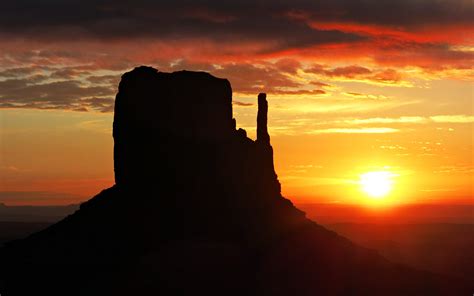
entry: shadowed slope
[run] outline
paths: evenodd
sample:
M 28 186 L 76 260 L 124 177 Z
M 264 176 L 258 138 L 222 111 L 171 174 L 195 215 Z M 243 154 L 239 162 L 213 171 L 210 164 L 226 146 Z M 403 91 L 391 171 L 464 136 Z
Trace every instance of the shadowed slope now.
M 244 129 L 236 130 L 232 112 L 232 93 L 229 82 L 201 72 L 187 72 L 163 73 L 149 67 L 140 67 L 123 75 L 116 101 L 114 123 L 114 159 L 116 184 L 83 204 L 77 212 L 54 225 L 25 239 L 10 243 L 2 252 L 2 280 L 0 291 L 6 295 L 29 295 L 34 294 L 67 295 L 142 295 L 161 292 L 167 295 L 184 294 L 253 295 L 362 295 L 450 295 L 454 292 L 467 291 L 461 282 L 413 270 L 390 263 L 374 252 L 360 247 L 309 220 L 280 194 L 280 186 L 273 165 L 273 152 L 267 130 L 267 102 L 264 93 L 258 97 L 257 141 L 247 138 Z

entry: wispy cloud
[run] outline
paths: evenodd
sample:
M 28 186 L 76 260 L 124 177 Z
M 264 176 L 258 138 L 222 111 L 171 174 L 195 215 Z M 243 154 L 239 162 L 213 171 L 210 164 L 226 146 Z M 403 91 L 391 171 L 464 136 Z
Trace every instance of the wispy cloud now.
M 436 116 L 431 116 L 430 119 L 435 122 L 440 123 L 473 123 L 474 121 L 474 116 L 470 115 L 438 115 Z
M 327 121 L 326 124 L 336 124 L 359 125 L 364 125 L 387 124 L 426 124 L 434 122 L 435 123 L 474 123 L 474 116 L 468 115 L 460 115 L 450 115 L 422 116 L 412 116 L 390 117 L 359 118 L 352 118 L 336 120 Z
M 399 129 L 383 127 L 378 127 L 376 128 L 338 128 L 318 129 L 312 130 L 307 132 L 307 134 L 361 134 L 372 134 L 393 133 L 401 131 Z
M 355 65 L 336 67 L 332 67 L 325 65 L 315 64 L 310 67 L 304 69 L 304 72 L 313 74 L 323 78 L 325 77 L 332 80 L 341 81 L 354 81 L 380 85 L 412 87 L 412 83 L 407 80 L 405 80 L 402 74 L 396 70 L 391 68 L 372 69 L 363 66 Z M 356 93 L 346 93 L 349 95 L 358 96 L 363 95 Z
M 426 123 L 429 119 L 424 117 L 418 116 L 401 116 L 403 117 L 385 118 L 376 117 L 374 118 L 357 118 L 347 119 L 339 121 L 335 121 L 337 122 L 354 125 L 375 124 L 384 124 L 407 123 Z
M 256 105 L 253 103 L 242 102 L 234 100 L 233 100 L 232 104 L 236 106 L 243 107 L 250 107 Z

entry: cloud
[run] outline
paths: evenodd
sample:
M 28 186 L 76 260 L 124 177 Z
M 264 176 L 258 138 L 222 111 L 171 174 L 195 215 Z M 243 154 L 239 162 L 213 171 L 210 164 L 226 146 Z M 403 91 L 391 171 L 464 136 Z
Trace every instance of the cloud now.
M 329 85 L 329 84 L 317 81 L 311 81 L 310 84 L 313 85 L 314 85 L 320 88 L 329 87 L 331 87 L 331 85 Z
M 65 67 L 57 69 L 56 69 L 50 74 L 50 78 L 63 80 L 66 79 L 72 79 L 85 75 L 90 74 L 89 72 L 85 71 L 79 67 Z
M 299 90 L 273 90 L 269 91 L 270 94 L 277 95 L 321 95 L 325 95 L 326 93 L 326 91 L 319 89 L 309 90 L 301 89 Z
M 319 129 L 315 129 L 308 132 L 306 133 L 309 134 L 340 134 L 338 133 L 347 134 L 371 134 L 392 133 L 399 132 L 400 130 L 399 129 L 383 127 L 376 127 L 372 128 L 337 128 Z
M 19 76 L 23 76 L 35 74 L 34 73 L 38 70 L 32 67 L 17 67 L 15 68 L 10 68 L 0 71 L 0 77 L 3 78 L 13 78 Z
M 256 60 L 274 60 L 283 56 L 292 56 L 298 59 L 281 59 L 275 66 L 280 72 L 295 75 L 304 63 L 313 60 L 331 61 L 345 59 L 358 63 L 362 60 L 384 65 L 384 68 L 414 66 L 441 71 L 447 75 L 469 77 L 473 52 L 467 49 L 472 46 L 473 20 L 473 6 L 470 0 L 420 0 L 379 1 L 373 0 L 272 1 L 266 0 L 256 3 L 250 0 L 161 1 L 139 0 L 132 6 L 125 0 L 109 1 L 45 0 L 39 5 L 33 0 L 17 0 L 4 5 L 0 11 L 0 40 L 2 44 L 0 55 L 0 65 L 16 67 L 28 62 L 37 66 L 56 65 L 66 66 L 73 61 L 106 69 L 125 70 L 140 64 L 154 64 L 186 57 L 194 62 L 207 62 L 207 67 L 212 66 L 208 61 L 223 63 L 228 61 L 251 63 Z M 359 66 L 352 69 L 343 67 L 327 69 L 326 75 L 334 77 L 368 76 L 367 67 Z M 370 80 L 388 84 L 395 84 L 401 80 L 400 71 L 391 70 L 374 73 Z M 463 73 L 446 72 L 451 68 L 463 69 Z M 70 69 L 61 74 L 75 75 L 74 70 Z
M 353 66 L 339 67 L 328 70 L 326 70 L 323 72 L 326 76 L 333 77 L 344 77 L 351 78 L 372 73 L 372 71 L 364 67 L 352 65 Z
M 368 77 L 368 79 L 382 83 L 385 83 L 392 84 L 400 82 L 402 79 L 402 75 L 395 70 L 393 69 L 386 69 L 375 73 L 374 74 L 374 75 Z
M 84 108 L 88 109 L 88 108 L 99 111 L 104 113 L 107 112 L 113 112 L 114 110 L 114 104 L 115 100 L 112 98 L 105 98 L 91 97 L 93 98 L 89 98 L 81 99 L 78 103 Z
M 312 114 L 300 114 L 296 120 L 294 116 L 289 116 L 275 120 L 272 122 L 272 133 L 288 135 L 305 134 L 317 135 L 322 134 L 382 134 L 387 133 L 410 132 L 417 130 L 424 125 L 431 125 L 434 123 L 474 123 L 474 117 L 467 115 L 460 115 L 412 116 L 388 117 L 371 117 L 367 118 L 347 117 L 332 118 L 330 117 L 325 120 L 319 116 L 320 120 L 315 120 Z M 379 148 L 392 150 L 395 149 L 404 150 L 402 146 L 384 144 Z M 432 145 L 438 147 L 442 144 L 438 142 L 420 142 L 423 146 Z M 424 149 L 425 152 L 429 150 Z
M 133 6 L 122 0 L 105 3 L 98 3 L 92 0 L 80 1 L 64 1 L 46 0 L 39 6 L 32 0 L 20 0 L 5 5 L 0 13 L 0 32 L 9 36 L 19 36 L 42 40 L 69 40 L 72 34 L 77 38 L 101 40 L 148 39 L 172 40 L 183 39 L 204 39 L 219 43 L 236 43 L 258 42 L 267 45 L 264 51 L 275 51 L 331 43 L 358 41 L 365 38 L 351 33 L 346 33 L 335 30 L 321 30 L 310 27 L 306 22 L 288 18 L 286 12 L 291 8 L 286 5 L 270 2 L 257 5 L 251 1 L 231 1 L 223 3 L 215 0 L 185 3 L 141 0 Z M 309 7 L 307 3 L 302 6 Z
M 428 124 L 433 122 L 438 123 L 474 123 L 474 116 L 468 115 L 456 114 L 458 115 L 446 115 L 424 116 L 412 116 L 390 117 L 383 117 L 361 118 L 353 118 L 337 119 L 330 121 L 323 122 L 325 124 L 340 125 L 377 125 L 381 124 L 385 125 L 392 124 Z
M 473 7 L 469 0 L 414 1 L 410 0 L 388 1 L 366 0 L 328 0 L 316 1 L 304 0 L 287 2 L 265 0 L 257 3 L 249 0 L 239 0 L 219 1 L 215 0 L 193 1 L 157 1 L 137 0 L 133 6 L 125 0 L 108 1 L 76 0 L 63 1 L 44 0 L 40 6 L 33 0 L 16 0 L 4 5 L 0 15 L 0 26 L 3 31 L 32 35 L 47 34 L 48 29 L 52 35 L 68 38 L 71 32 L 81 35 L 91 35 L 100 38 L 117 38 L 125 36 L 160 35 L 180 37 L 177 33 L 188 36 L 213 34 L 218 38 L 233 33 L 234 37 L 251 36 L 248 38 L 280 34 L 290 42 L 303 43 L 314 38 L 312 32 L 308 32 L 301 24 L 307 21 L 331 21 L 390 26 L 402 26 L 410 28 L 433 24 L 472 23 Z
M 78 66 L 56 67 L 46 66 L 39 69 L 27 68 L 15 68 L 5 69 L 2 73 L 9 78 L 0 81 L 0 108 L 25 108 L 48 109 L 60 109 L 84 112 L 88 111 L 111 112 L 114 107 L 114 97 L 120 78 L 120 74 L 103 74 L 115 71 L 95 69 L 87 66 Z M 182 59 L 167 64 L 163 63 L 158 68 L 164 71 L 174 71 L 183 69 L 194 70 L 205 70 L 218 77 L 224 77 L 230 80 L 235 93 L 253 95 L 263 91 L 275 95 L 304 95 L 317 96 L 326 94 L 325 90 L 308 88 L 299 77 L 297 70 L 301 66 L 298 61 L 291 59 L 279 59 L 273 62 L 243 63 L 227 63 L 221 64 L 197 63 Z M 238 106 L 243 106 L 247 103 L 233 102 Z
M 46 66 L 36 69 L 32 67 L 16 68 L 8 68 L 3 70 L 4 80 L 0 80 L 0 108 L 25 108 L 48 109 L 61 109 L 85 112 L 90 111 L 109 112 L 113 111 L 114 98 L 120 78 L 120 74 L 112 74 L 118 71 L 96 69 L 86 65 L 77 65 L 75 66 L 58 67 Z M 262 91 L 276 95 L 311 95 L 315 96 L 327 94 L 323 89 L 309 89 L 299 77 L 297 70 L 300 66 L 298 61 L 290 59 L 279 59 L 273 62 L 262 61 L 257 63 L 229 63 L 219 64 L 197 63 L 182 59 L 167 64 L 162 62 L 158 68 L 164 71 L 174 71 L 183 69 L 194 70 L 205 70 L 218 77 L 224 77 L 231 80 L 234 93 L 254 95 Z M 242 105 L 246 103 L 235 102 L 235 105 Z
M 83 111 L 88 107 L 101 111 L 108 111 L 113 103 L 111 98 L 114 94 L 114 90 L 105 86 L 86 86 L 75 80 L 68 80 L 48 82 L 44 82 L 45 78 L 39 81 L 35 80 L 33 75 L 33 78 L 30 77 L 22 79 L 11 79 L 0 81 L 0 108 L 26 108 L 49 109 L 61 109 Z
M 332 79 L 339 80 L 349 80 L 373 83 L 381 84 L 390 85 L 402 84 L 403 77 L 400 73 L 393 69 L 381 69 L 373 70 L 366 67 L 355 65 L 346 66 L 340 67 L 336 67 L 332 68 L 325 65 L 317 64 L 313 64 L 312 66 L 305 69 L 304 68 L 304 72 L 309 73 L 315 74 L 324 77 L 328 77 Z M 406 85 L 406 82 L 403 84 Z
M 296 74 L 299 68 L 300 69 L 301 68 L 301 64 L 299 61 L 292 59 L 287 58 L 283 58 L 283 59 L 278 60 L 274 65 L 280 72 L 292 74 Z
M 418 65 L 431 68 L 443 61 L 443 66 L 466 64 L 473 54 L 461 49 L 460 45 L 473 45 L 469 38 L 473 31 L 473 4 L 468 0 L 420 0 L 379 1 L 373 0 L 271 1 L 267 0 L 258 3 L 248 0 L 219 1 L 215 0 L 193 1 L 156 1 L 140 0 L 132 6 L 124 0 L 99 2 L 90 0 L 81 1 L 71 0 L 66 1 L 46 0 L 39 7 L 34 0 L 17 0 L 4 5 L 0 13 L 0 37 L 3 41 L 28 40 L 37 44 L 55 41 L 61 44 L 79 42 L 103 42 L 121 48 L 128 42 L 139 45 L 154 43 L 161 48 L 140 55 L 165 55 L 205 57 L 209 55 L 222 58 L 238 57 L 246 59 L 253 56 L 269 57 L 275 54 L 296 54 L 310 58 L 341 54 L 374 59 L 381 63 Z M 36 55 L 43 60 L 50 59 L 60 55 L 78 59 L 86 50 L 64 50 L 58 48 L 54 50 L 37 50 Z M 278 66 L 281 72 L 294 73 L 298 70 L 298 62 L 282 60 Z M 114 57 L 105 52 L 90 51 L 87 55 L 95 54 L 103 59 Z M 200 46 L 195 53 L 185 49 L 196 45 Z M 390 73 L 386 73 L 378 78 L 385 80 Z M 136 55 L 134 51 L 128 51 L 128 55 Z M 332 75 L 345 75 L 336 71 Z M 454 51 L 452 45 L 459 46 Z M 390 81 L 398 80 L 389 77 Z
M 360 125 L 361 124 L 396 124 L 401 123 L 405 124 L 407 123 L 411 124 L 416 123 L 427 123 L 428 119 L 424 117 L 418 116 L 401 116 L 403 117 L 393 118 L 382 118 L 378 117 L 374 118 L 361 118 L 347 119 L 342 121 L 343 123 L 350 124 Z
M 361 93 L 351 92 L 347 92 L 342 94 L 354 98 L 359 99 L 378 100 L 385 100 L 389 97 L 382 95 L 367 94 Z
M 113 86 L 118 85 L 118 84 L 120 80 L 120 75 L 91 75 L 86 78 L 87 81 L 93 84 L 98 84 L 115 85 Z
M 474 173 L 474 166 L 470 165 L 463 165 L 465 166 L 459 165 L 453 165 L 449 166 L 441 166 L 436 170 L 433 172 L 438 173 L 455 173 L 466 174 L 470 174 Z
M 436 116 L 431 116 L 430 119 L 437 123 L 474 123 L 474 116 L 470 115 L 438 115 Z
M 232 104 L 237 106 L 244 107 L 248 107 L 256 105 L 253 103 L 247 103 L 234 100 L 233 100 Z
M 303 84 L 295 80 L 290 76 L 283 73 L 278 70 L 278 65 L 267 63 L 260 64 L 238 63 L 227 63 L 214 70 L 211 70 L 211 73 L 218 77 L 225 77 L 231 81 L 233 89 L 238 93 L 254 95 L 262 91 L 269 93 L 287 93 L 293 91 L 299 91 Z

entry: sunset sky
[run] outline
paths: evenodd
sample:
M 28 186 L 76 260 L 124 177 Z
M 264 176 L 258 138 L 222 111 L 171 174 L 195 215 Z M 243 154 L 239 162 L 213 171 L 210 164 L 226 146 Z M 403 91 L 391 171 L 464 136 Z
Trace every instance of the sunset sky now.
M 474 108 L 473 103 L 474 59 L 474 6 L 472 0 L 378 0 L 216 1 L 136 1 L 48 0 L 16 0 L 3 3 L 0 16 L 0 201 L 9 204 L 66 204 L 85 200 L 113 184 L 113 152 L 112 127 L 114 98 L 121 75 L 139 65 L 150 65 L 162 71 L 202 70 L 230 80 L 233 88 L 234 113 L 238 127 L 245 128 L 251 138 L 255 138 L 257 93 L 266 91 L 269 104 L 269 130 L 274 151 L 275 165 L 282 187 L 283 195 L 297 202 L 360 204 L 378 203 L 361 189 L 360 176 L 369 172 L 382 172 L 390 177 L 393 188 L 384 199 L 383 204 L 427 203 L 474 204 Z

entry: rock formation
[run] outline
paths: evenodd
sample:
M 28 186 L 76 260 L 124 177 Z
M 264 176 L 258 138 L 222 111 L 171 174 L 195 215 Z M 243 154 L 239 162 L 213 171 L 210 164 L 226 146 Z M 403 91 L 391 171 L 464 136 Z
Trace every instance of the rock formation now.
M 227 140 L 234 129 L 234 121 L 232 117 L 232 92 L 230 84 L 227 80 L 216 78 L 207 73 L 183 71 L 171 73 L 159 72 L 151 67 L 140 67 L 131 72 L 124 74 L 119 86 L 119 91 L 116 98 L 113 133 L 115 143 L 114 152 L 115 177 L 117 185 L 133 184 L 137 181 L 141 183 L 155 179 L 154 172 L 158 171 L 160 166 L 164 165 L 171 169 L 177 167 L 176 162 L 189 155 L 191 157 L 194 152 L 202 153 L 190 145 L 199 145 L 199 147 L 221 143 Z M 185 143 L 190 146 L 180 147 L 173 143 Z M 168 157 L 168 153 L 173 153 L 172 157 Z M 184 163 L 182 168 L 186 168 Z
M 116 100 L 113 132 L 114 142 L 114 164 L 116 184 L 83 204 L 78 211 L 56 224 L 23 240 L 12 242 L 0 252 L 0 295 L 249 295 L 452 295 L 457 292 L 472 292 L 465 283 L 390 263 L 374 252 L 360 247 L 309 220 L 282 195 L 273 164 L 273 153 L 267 128 L 268 105 L 265 94 L 258 95 L 257 141 L 247 138 L 245 131 L 237 128 L 232 115 L 232 90 L 229 82 L 206 73 L 185 71 L 164 73 L 148 67 L 140 67 L 122 76 Z
M 258 96 L 258 103 L 257 126 L 257 142 L 269 145 L 270 141 L 270 138 L 268 132 L 267 124 L 268 104 L 265 93 L 260 93 Z

